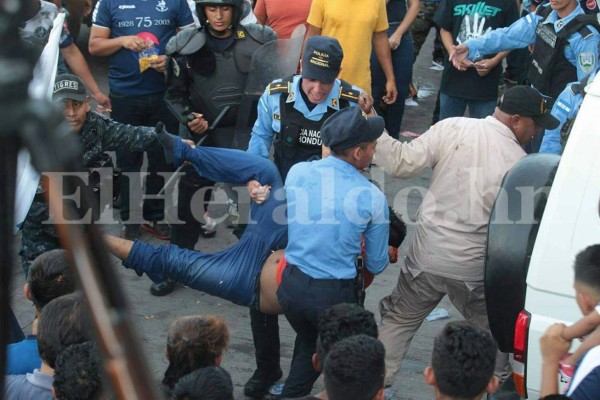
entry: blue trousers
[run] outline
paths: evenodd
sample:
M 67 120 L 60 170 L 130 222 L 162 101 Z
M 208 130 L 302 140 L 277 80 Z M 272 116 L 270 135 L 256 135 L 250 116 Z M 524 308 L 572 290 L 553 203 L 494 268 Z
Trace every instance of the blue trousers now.
M 136 126 L 155 126 L 160 120 L 164 123 L 168 132 L 177 133 L 178 124 L 174 116 L 167 108 L 163 98 L 164 94 L 160 93 L 143 96 L 134 96 L 122 95 L 111 92 L 110 97 L 113 109 L 111 116 L 115 121 Z M 172 170 L 166 163 L 160 145 L 155 149 L 148 151 L 148 170 L 150 174 L 146 178 L 145 194 L 157 194 L 164 184 L 164 179 L 156 173 L 161 172 L 167 172 Z M 126 150 L 117 150 L 117 165 L 121 172 L 140 172 L 143 160 L 143 152 L 130 152 Z M 164 218 L 164 201 L 153 199 L 143 201 L 143 217 L 149 221 L 158 221 Z M 119 180 L 121 200 L 120 216 L 123 221 L 130 219 L 130 190 L 129 179 L 122 175 Z M 142 188 L 131 188 L 136 191 Z M 134 218 L 141 218 L 137 214 Z
M 381 99 L 384 94 L 386 81 L 385 75 L 373 49 L 370 63 L 371 67 L 372 87 L 372 92 L 377 112 L 384 117 L 387 131 L 393 138 L 398 138 L 405 108 L 405 100 L 408 95 L 409 85 L 412 80 L 413 46 L 413 41 L 409 30 L 402 38 L 399 47 L 395 50 L 391 50 L 392 63 L 398 94 L 396 102 L 390 105 L 386 105 L 385 110 L 380 107 Z M 387 31 L 388 37 L 392 35 L 398 27 L 398 23 L 392 23 Z
M 174 245 L 158 246 L 136 241 L 128 257 L 124 262 L 125 267 L 135 270 L 138 275 L 145 273 L 155 282 L 160 282 L 170 278 L 187 286 L 244 306 L 258 307 L 258 279 L 264 263 L 272 250 L 285 248 L 287 241 L 286 201 L 283 192 L 283 183 L 276 167 L 271 161 L 239 150 L 203 147 L 191 148 L 179 141 L 175 141 L 177 164 L 185 160 L 189 161 L 201 176 L 214 181 L 243 185 L 250 180 L 258 180 L 262 185 L 271 185 L 271 196 L 262 204 L 251 203 L 248 227 L 235 245 L 216 253 L 206 253 L 178 248 Z
M 357 303 L 357 295 L 353 279 L 341 280 L 326 279 L 316 280 L 305 274 L 298 268 L 289 264 L 283 273 L 282 280 L 277 292 L 278 300 L 284 311 L 286 318 L 297 334 L 294 349 L 290 373 L 285 383 L 281 397 L 286 398 L 294 398 L 304 396 L 310 393 L 314 383 L 320 374 L 312 366 L 312 356 L 316 351 L 316 345 L 318 334 L 318 324 L 321 314 L 328 308 L 334 305 L 344 303 Z
M 462 117 L 466 111 L 467 105 L 469 108 L 469 116 L 472 118 L 484 118 L 493 114 L 494 111 L 497 104 L 497 100 L 487 101 L 470 100 L 447 95 L 448 94 L 440 93 L 440 111 L 439 120 L 443 120 L 447 118 L 456 117 Z

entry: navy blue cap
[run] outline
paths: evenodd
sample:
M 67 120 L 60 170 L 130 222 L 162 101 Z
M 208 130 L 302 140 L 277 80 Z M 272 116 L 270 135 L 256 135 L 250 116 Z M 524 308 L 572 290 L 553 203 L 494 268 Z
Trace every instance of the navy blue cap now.
M 306 41 L 302 63 L 302 77 L 308 79 L 314 79 L 326 83 L 333 83 L 340 71 L 343 57 L 343 50 L 337 39 L 325 36 L 312 36 Z
M 325 121 L 321 129 L 321 138 L 324 145 L 329 147 L 334 151 L 341 151 L 353 148 L 361 143 L 366 143 L 376 141 L 382 134 L 385 127 L 384 119 L 379 116 L 368 116 L 357 106 L 345 108 L 335 113 Z

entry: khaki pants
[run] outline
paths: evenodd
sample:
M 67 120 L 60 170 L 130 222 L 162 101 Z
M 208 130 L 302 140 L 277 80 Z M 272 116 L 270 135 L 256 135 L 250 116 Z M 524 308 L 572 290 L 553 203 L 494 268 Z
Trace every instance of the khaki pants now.
M 409 347 L 414 335 L 426 317 L 438 304 L 445 294 L 466 320 L 470 321 L 482 328 L 489 329 L 486 306 L 484 296 L 484 286 L 482 281 L 468 282 L 446 278 L 428 273 L 422 272 L 415 277 L 409 272 L 401 271 L 398 282 L 391 295 L 384 297 L 380 302 L 379 306 L 382 318 L 379 328 L 379 338 L 385 346 L 386 354 L 385 360 L 386 368 L 386 386 L 391 385 L 395 374 L 400 368 L 401 363 Z M 502 381 L 510 375 L 510 366 L 508 362 L 508 354 L 498 352 L 496 363 L 495 375 Z

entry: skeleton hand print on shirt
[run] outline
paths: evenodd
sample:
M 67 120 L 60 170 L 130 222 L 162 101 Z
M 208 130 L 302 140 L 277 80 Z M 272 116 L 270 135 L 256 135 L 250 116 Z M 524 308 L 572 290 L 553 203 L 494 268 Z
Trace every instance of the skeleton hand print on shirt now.
M 467 39 L 477 38 L 484 35 L 493 29 L 490 27 L 488 27 L 484 30 L 486 21 L 486 17 L 482 17 L 477 13 L 471 15 L 465 15 L 462 21 L 458 36 L 457 36 L 456 40 L 458 44 L 463 44 Z M 470 22 L 472 17 L 472 23 Z

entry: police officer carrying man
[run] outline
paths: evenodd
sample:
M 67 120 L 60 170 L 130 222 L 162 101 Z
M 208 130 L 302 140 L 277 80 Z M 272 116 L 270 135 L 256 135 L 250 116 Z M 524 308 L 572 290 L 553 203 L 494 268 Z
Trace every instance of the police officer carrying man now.
M 169 107 L 195 142 L 207 134 L 208 136 L 201 145 L 227 148 L 231 148 L 234 139 L 236 117 L 249 70 L 252 55 L 264 43 L 276 39 L 276 35 L 271 28 L 255 24 L 241 25 L 242 0 L 196 0 L 196 11 L 202 26 L 198 29 L 188 29 L 180 31 L 167 45 L 167 83 L 168 87 L 165 98 Z M 178 210 L 179 218 L 187 223 L 173 227 L 171 242 L 183 248 L 193 249 L 200 235 L 207 237 L 214 235 L 214 219 L 205 217 L 207 223 L 203 227 L 199 224 L 191 207 L 192 198 L 199 189 L 213 186 L 214 183 L 198 176 L 189 166 L 179 183 L 179 199 Z M 237 196 L 230 186 L 224 185 L 231 204 L 237 208 Z M 228 105 L 230 107 L 214 129 L 209 130 L 209 126 Z M 205 194 L 205 201 L 211 198 L 208 190 Z
M 83 83 L 79 77 L 69 74 L 63 74 L 56 77 L 54 86 L 53 101 L 61 103 L 65 119 L 79 136 L 83 147 L 83 165 L 90 170 L 90 183 L 95 193 L 99 194 L 100 181 L 95 168 L 113 166 L 110 157 L 104 152 L 122 149 L 134 152 L 144 151 L 154 148 L 160 148 L 155 135 L 154 128 L 133 126 L 115 122 L 100 114 L 91 111 L 90 101 Z M 40 186 L 22 227 L 22 245 L 20 251 L 22 266 L 26 275 L 31 262 L 40 254 L 60 247 L 58 236 L 54 225 L 46 223 L 49 218 L 48 207 L 43 195 L 44 185 Z M 98 216 L 99 210 L 93 210 L 94 219 Z
M 320 131 L 324 121 L 337 111 L 346 107 L 359 105 L 366 113 L 370 113 L 373 102 L 373 98 L 360 89 L 343 80 L 337 79 L 343 57 L 343 51 L 337 39 L 325 36 L 313 36 L 307 40 L 302 61 L 302 74 L 276 80 L 267 87 L 258 104 L 258 117 L 253 128 L 247 152 L 268 158 L 272 144 L 274 148 L 274 160 L 283 180 L 292 166 L 299 162 L 321 158 L 322 146 Z M 256 353 L 257 368 L 244 388 L 245 395 L 251 397 L 261 397 L 265 395 L 272 384 L 281 378 L 278 316 L 265 314 L 251 307 L 250 312 L 252 329 Z
M 557 0 L 547 5 L 538 6 L 536 12 L 521 18 L 507 28 L 494 30 L 478 38 L 470 39 L 454 48 L 450 58 L 457 69 L 464 70 L 481 55 L 534 45 L 534 49 L 527 76 L 530 83 L 544 95 L 551 106 L 568 83 L 580 80 L 594 70 L 598 62 L 600 37 L 600 26 L 595 16 L 586 15 L 576 0 Z M 532 150 L 537 151 L 543 135 L 537 135 L 537 143 L 532 145 Z

